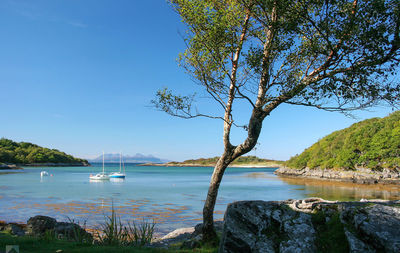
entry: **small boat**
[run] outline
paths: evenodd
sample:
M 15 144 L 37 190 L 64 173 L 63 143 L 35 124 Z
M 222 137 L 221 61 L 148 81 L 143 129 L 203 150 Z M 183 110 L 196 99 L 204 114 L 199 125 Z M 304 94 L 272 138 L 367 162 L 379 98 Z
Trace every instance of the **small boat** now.
M 90 180 L 97 180 L 95 181 L 104 180 L 108 180 L 111 178 L 105 173 L 104 166 L 104 150 L 103 152 L 103 165 L 102 169 L 103 168 L 102 172 L 95 175 L 90 175 Z
M 45 176 L 49 176 L 49 173 L 46 171 L 41 171 L 40 176 L 43 177 Z
M 119 172 L 113 172 L 109 174 L 109 177 L 112 178 L 120 178 L 124 179 L 126 175 L 125 174 L 125 168 L 124 164 L 122 160 L 122 153 L 120 153 L 120 168 Z M 124 173 L 122 173 L 122 170 L 121 163 L 123 166 Z
M 111 178 L 108 175 L 102 172 L 103 173 L 99 173 L 95 175 L 91 175 L 90 177 L 90 180 L 108 180 Z

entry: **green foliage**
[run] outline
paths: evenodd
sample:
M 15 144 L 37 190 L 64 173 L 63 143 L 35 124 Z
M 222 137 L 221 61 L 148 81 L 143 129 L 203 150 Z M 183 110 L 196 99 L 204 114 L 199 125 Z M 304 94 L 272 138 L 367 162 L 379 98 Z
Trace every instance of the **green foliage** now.
M 276 1 L 226 0 L 169 0 L 173 9 L 178 13 L 187 28 L 183 35 L 187 48 L 178 58 L 180 64 L 196 83 L 204 87 L 206 92 L 225 109 L 229 98 L 249 98 L 254 106 L 257 99 L 259 106 L 267 109 L 268 105 L 285 102 L 292 104 L 311 106 L 332 111 L 339 111 L 364 108 L 380 102 L 399 103 L 400 88 L 399 83 L 391 81 L 396 74 L 399 63 L 400 39 L 399 29 L 400 23 L 400 5 L 398 0 L 378 0 L 364 1 L 342 0 L 332 1 L 280 0 Z M 197 112 L 191 112 L 193 97 L 177 96 L 165 89 L 159 91 L 152 102 L 155 107 L 172 115 L 188 118 L 192 115 L 203 116 Z
M 360 166 L 378 170 L 382 168 L 400 168 L 400 111 L 396 111 L 387 117 L 383 118 L 375 118 L 362 121 L 352 125 L 351 127 L 335 132 L 325 137 L 307 149 L 301 154 L 291 158 L 285 165 L 295 168 L 302 168 L 306 167 L 313 168 L 330 168 L 353 169 L 357 166 Z
M 22 164 L 43 163 L 88 163 L 87 160 L 76 158 L 72 156 L 60 151 L 56 149 L 52 149 L 44 148 L 34 144 L 26 142 L 22 142 L 18 143 L 8 139 L 2 138 L 0 140 L 0 163 Z
M 155 228 L 155 224 L 153 221 L 152 223 L 144 221 L 142 223 L 138 224 L 133 221 L 125 226 L 122 223 L 119 216 L 115 212 L 114 208 L 112 208 L 111 216 L 105 216 L 105 221 L 100 226 L 99 232 L 97 232 L 97 237 L 99 241 L 100 245 L 119 246 L 145 246 L 151 243 L 153 236 Z
M 75 242 L 83 244 L 92 244 L 93 242 L 93 238 L 90 233 L 86 233 L 81 229 L 86 230 L 86 221 L 84 222 L 83 223 L 82 227 L 80 226 L 79 221 L 77 222 L 76 223 L 74 219 L 70 219 L 68 216 L 68 221 L 73 224 L 77 224 L 77 226 L 73 226 L 73 231 L 72 238 L 68 238 L 68 236 L 65 238 Z
M 63 240 L 55 240 L 45 241 L 39 238 L 26 236 L 18 237 L 13 236 L 5 234 L 0 232 L 0 245 L 4 251 L 6 245 L 19 245 L 20 252 L 29 253 L 53 253 L 58 250 L 62 250 L 63 252 L 76 253 L 106 253 L 110 252 L 121 253 L 145 253 L 158 252 L 162 253 L 175 252 L 184 252 L 177 250 L 159 249 L 155 248 L 133 247 L 129 246 L 106 246 L 100 245 L 84 244 Z M 183 251 L 186 252 L 193 252 L 191 251 Z M 195 252 L 201 252 L 200 250 Z

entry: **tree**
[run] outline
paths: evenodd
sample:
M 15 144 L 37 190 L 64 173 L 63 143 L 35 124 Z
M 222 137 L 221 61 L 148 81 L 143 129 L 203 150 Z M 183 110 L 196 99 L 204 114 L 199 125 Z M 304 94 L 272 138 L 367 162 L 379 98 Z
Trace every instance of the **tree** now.
M 209 95 L 224 112 L 220 115 L 206 115 L 194 110 L 195 95 L 179 96 L 166 89 L 160 90 L 152 102 L 155 107 L 172 115 L 184 118 L 206 117 L 223 119 L 223 138 L 224 150 L 214 169 L 203 211 L 203 240 L 212 242 L 216 237 L 213 225 L 213 213 L 219 186 L 226 168 L 232 161 L 253 149 L 259 137 L 264 119 L 275 109 L 284 104 L 308 106 L 330 111 L 337 111 L 345 113 L 379 104 L 397 105 L 400 99 L 400 87 L 393 77 L 400 62 L 399 49 L 400 4 L 398 0 L 372 0 L 366 1 L 326 0 L 170 0 L 172 7 L 181 17 L 187 28 L 184 38 L 188 48 L 179 56 L 181 64 L 190 75 Z M 230 140 L 231 127 L 237 125 L 232 112 L 233 105 L 242 100 L 248 102 L 251 108 L 251 115 L 243 129 L 247 131 L 247 137 L 238 145 L 233 145 Z

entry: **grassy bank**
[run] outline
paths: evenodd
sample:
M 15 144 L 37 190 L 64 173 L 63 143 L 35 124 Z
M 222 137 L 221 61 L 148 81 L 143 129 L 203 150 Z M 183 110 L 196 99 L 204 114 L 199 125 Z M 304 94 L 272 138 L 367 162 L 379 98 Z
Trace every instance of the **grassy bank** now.
M 165 253 L 172 252 L 199 252 L 208 253 L 217 252 L 217 248 L 204 247 L 191 250 L 184 249 L 180 249 L 180 245 L 175 245 L 167 249 L 144 247 L 120 246 L 110 246 L 96 245 L 53 239 L 52 240 L 26 236 L 18 237 L 5 233 L 0 233 L 0 253 L 5 249 L 6 245 L 19 245 L 20 252 L 25 252 L 29 253 L 34 252 L 49 253 L 53 253 L 61 249 L 63 253 L 74 252 L 92 253 L 109 252 L 144 252 L 142 253 L 155 252 Z
M 143 220 L 140 224 L 134 221 L 123 224 L 113 208 L 111 214 L 104 217 L 104 221 L 98 225 L 98 229 L 94 230 L 90 233 L 85 229 L 86 225 L 81 226 L 70 219 L 67 227 L 65 222 L 61 222 L 64 227 L 61 229 L 56 227 L 58 223 L 53 219 L 56 223 L 52 229 L 50 224 L 53 218 L 42 216 L 35 216 L 28 221 L 28 225 L 18 225 L 19 229 L 23 229 L 29 235 L 19 236 L 18 229 L 14 230 L 10 224 L 2 222 L 0 229 L 0 252 L 3 252 L 7 245 L 19 245 L 20 252 L 106 252 L 202 252 L 206 253 L 217 252 L 216 247 L 202 247 L 194 249 L 182 249 L 182 245 L 185 241 L 180 239 L 166 243 L 153 243 L 155 227 L 156 223 Z M 50 227 L 43 232 L 43 224 Z

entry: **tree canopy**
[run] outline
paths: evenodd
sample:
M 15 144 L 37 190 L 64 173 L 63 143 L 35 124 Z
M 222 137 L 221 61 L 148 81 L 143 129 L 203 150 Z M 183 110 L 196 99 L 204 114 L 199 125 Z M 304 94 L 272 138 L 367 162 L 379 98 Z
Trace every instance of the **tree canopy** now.
M 366 1 L 352 0 L 177 0 L 170 0 L 172 7 L 181 17 L 187 28 L 183 36 L 188 47 L 179 57 L 180 64 L 192 78 L 216 103 L 222 110 L 220 114 L 215 109 L 213 114 L 205 113 L 196 107 L 194 95 L 177 95 L 168 89 L 160 90 L 152 102 L 155 107 L 171 115 L 185 118 L 204 117 L 223 119 L 223 138 L 224 150 L 214 169 L 203 211 L 203 240 L 208 241 L 215 241 L 216 235 L 213 226 L 213 212 L 220 184 L 225 170 L 234 160 L 250 151 L 256 146 L 265 118 L 283 104 L 309 106 L 329 111 L 347 112 L 379 104 L 388 104 L 396 107 L 400 101 L 400 83 L 395 77 L 400 60 L 400 0 L 370 0 Z M 251 116 L 246 119 L 237 119 L 237 114 L 233 113 L 233 108 L 238 105 L 238 101 L 245 101 L 249 105 Z M 231 142 L 231 126 L 241 126 L 247 131 L 247 135 L 242 142 L 236 145 Z
M 286 164 L 287 166 L 300 169 L 305 167 L 314 168 L 321 168 L 354 169 L 358 166 L 374 169 L 389 168 L 400 168 L 400 111 L 396 111 L 389 116 L 384 118 L 374 118 L 362 121 L 352 125 L 351 127 L 335 132 L 325 137 L 314 144 L 299 155 L 292 157 Z
M 282 103 L 315 107 L 331 111 L 346 111 L 365 108 L 383 102 L 398 103 L 400 91 L 398 81 L 392 79 L 400 60 L 399 55 L 400 41 L 399 37 L 400 9 L 398 0 L 386 1 L 381 0 L 363 1 L 336 0 L 332 1 L 302 0 L 293 1 L 283 0 L 220 0 L 174 0 L 170 2 L 188 28 L 184 37 L 188 47 L 179 57 L 180 63 L 196 82 L 206 88 L 206 92 L 225 110 L 229 105 L 229 99 L 242 99 L 249 102 L 252 107 L 260 107 L 267 114 Z M 221 115 L 207 115 L 200 112 L 193 103 L 195 99 L 194 95 L 179 96 L 165 88 L 159 91 L 153 103 L 160 109 L 172 115 L 186 118 L 206 116 L 224 119 Z
M 88 161 L 83 159 L 75 158 L 72 156 L 60 151 L 56 149 L 52 149 L 44 148 L 34 144 L 27 142 L 20 142 L 18 143 L 8 139 L 2 138 L 0 140 L 0 163 L 19 164 L 47 163 L 69 163 L 73 164 L 80 163 L 88 163 Z

